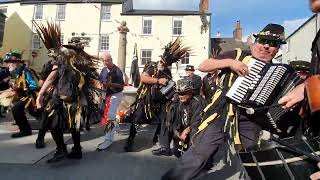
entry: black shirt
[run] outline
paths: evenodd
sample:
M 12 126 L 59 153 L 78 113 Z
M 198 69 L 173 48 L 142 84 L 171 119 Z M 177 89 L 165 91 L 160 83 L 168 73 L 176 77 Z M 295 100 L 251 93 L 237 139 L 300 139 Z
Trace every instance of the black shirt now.
M 191 77 L 192 84 L 194 89 L 193 91 L 193 95 L 196 95 L 194 96 L 200 95 L 200 91 L 202 83 L 201 77 L 195 74 L 194 73 Z
M 100 81 L 103 82 L 108 82 L 106 81 L 111 80 L 111 83 L 115 83 L 117 84 L 124 85 L 123 74 L 121 70 L 115 65 L 114 64 L 111 70 L 110 70 L 106 67 L 103 68 L 100 74 Z M 120 92 L 123 90 L 123 87 L 108 87 L 107 92 L 107 94 L 112 94 Z

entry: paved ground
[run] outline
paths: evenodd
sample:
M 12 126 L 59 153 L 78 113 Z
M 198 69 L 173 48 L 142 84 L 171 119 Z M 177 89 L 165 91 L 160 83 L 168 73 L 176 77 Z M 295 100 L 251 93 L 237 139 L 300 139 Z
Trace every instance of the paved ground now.
M 0 180 L 65 180 L 93 180 L 97 179 L 118 180 L 151 180 L 160 179 L 161 175 L 175 163 L 176 159 L 173 157 L 156 157 L 151 154 L 152 149 L 158 148 L 158 146 L 152 144 L 152 139 L 155 126 L 147 126 L 140 129 L 135 143 L 134 152 L 127 153 L 122 149 L 125 143 L 125 139 L 128 135 L 128 130 L 129 126 L 126 124 L 121 124 L 121 131 L 116 135 L 114 144 L 108 150 L 100 152 L 96 151 L 97 144 L 103 141 L 103 132 L 99 125 L 95 125 L 89 132 L 86 131 L 82 133 L 83 160 L 67 160 L 53 164 L 47 164 L 46 160 L 52 156 L 55 149 L 54 143 L 49 132 L 46 136 L 47 147 L 41 150 L 35 149 L 34 144 L 38 132 L 35 129 L 32 136 L 25 137 L 18 139 L 12 139 L 9 135 L 18 128 L 12 124 L 9 116 L 6 118 L 0 118 Z M 69 144 L 72 142 L 69 135 L 64 137 Z M 69 151 L 72 145 L 68 145 Z

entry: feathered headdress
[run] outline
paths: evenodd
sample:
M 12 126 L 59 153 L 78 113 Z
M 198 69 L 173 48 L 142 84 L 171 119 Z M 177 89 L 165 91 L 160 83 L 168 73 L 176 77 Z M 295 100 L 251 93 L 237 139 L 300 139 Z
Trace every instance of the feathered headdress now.
M 34 20 L 33 23 L 34 24 L 36 28 L 36 32 L 37 32 L 40 38 L 49 52 L 48 51 L 48 56 L 52 56 L 55 57 L 57 56 L 57 52 L 60 48 L 62 46 L 61 39 L 61 29 L 59 25 L 55 23 L 49 23 L 47 20 L 47 26 L 45 26 L 42 24 L 37 24 Z
M 183 47 L 181 41 L 179 37 L 173 42 L 170 42 L 165 46 L 164 50 L 165 50 L 162 56 L 161 56 L 163 60 L 166 64 L 167 66 L 171 66 L 172 64 L 177 62 L 183 58 L 185 57 L 187 52 L 190 52 L 190 48 L 188 47 Z
M 33 22 L 36 28 L 36 30 L 41 39 L 48 50 L 48 56 L 53 57 L 61 56 L 66 62 L 73 65 L 81 72 L 90 76 L 91 75 L 95 77 L 97 76 L 96 70 L 96 66 L 99 60 L 99 58 L 92 56 L 88 54 L 84 51 L 82 46 L 73 43 L 66 45 L 62 45 L 61 40 L 61 29 L 59 25 L 53 22 L 46 21 L 46 26 L 42 24 L 38 24 L 35 22 Z

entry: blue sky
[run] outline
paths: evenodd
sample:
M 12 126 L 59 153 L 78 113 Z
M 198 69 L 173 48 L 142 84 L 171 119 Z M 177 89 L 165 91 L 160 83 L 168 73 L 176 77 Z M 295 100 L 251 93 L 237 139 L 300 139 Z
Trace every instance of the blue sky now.
M 291 33 L 304 22 L 313 15 L 309 8 L 309 0 L 240 0 L 209 0 L 210 6 L 210 11 L 212 15 L 211 33 L 212 37 L 216 35 L 219 30 L 221 33 L 221 37 L 231 37 L 236 21 L 240 19 L 243 32 L 243 36 L 258 32 L 260 30 L 268 23 L 277 23 L 285 26 L 287 36 Z M 198 10 L 198 5 L 200 0 L 134 0 L 134 9 L 159 9 L 182 10 Z

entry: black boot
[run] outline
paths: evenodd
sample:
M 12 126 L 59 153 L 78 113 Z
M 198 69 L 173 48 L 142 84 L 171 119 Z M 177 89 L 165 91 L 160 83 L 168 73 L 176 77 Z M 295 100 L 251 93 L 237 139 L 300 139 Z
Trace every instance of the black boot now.
M 125 146 L 124 145 L 124 150 L 127 152 L 132 152 L 133 150 L 133 145 L 135 137 L 137 132 L 137 128 L 135 124 L 131 124 L 130 129 L 129 136 Z
M 54 154 L 54 155 L 51 159 L 47 160 L 47 163 L 53 163 L 58 162 L 66 158 L 68 154 L 66 148 L 66 147 L 62 148 L 57 148 L 57 150 Z
M 127 152 L 132 152 L 133 150 L 134 137 L 129 137 L 127 141 L 125 147 L 124 145 L 124 150 Z
M 0 104 L 0 118 L 4 118 L 5 117 L 2 113 L 2 106 Z
M 71 152 L 69 153 L 67 157 L 70 159 L 78 159 L 78 160 L 82 159 L 82 154 L 81 147 L 73 147 Z
M 152 142 L 154 143 L 152 144 L 157 144 L 155 143 L 159 142 L 159 138 L 158 135 L 155 135 L 153 138 Z
M 35 146 L 36 146 L 37 149 L 44 148 L 45 146 L 44 138 L 46 133 L 46 131 L 42 129 L 40 129 L 38 135 Z
M 31 129 L 30 131 L 22 131 L 15 133 L 10 136 L 13 138 L 17 138 L 27 136 L 32 135 Z
M 45 147 L 45 143 L 43 138 L 37 138 L 35 146 L 37 149 L 40 149 Z

